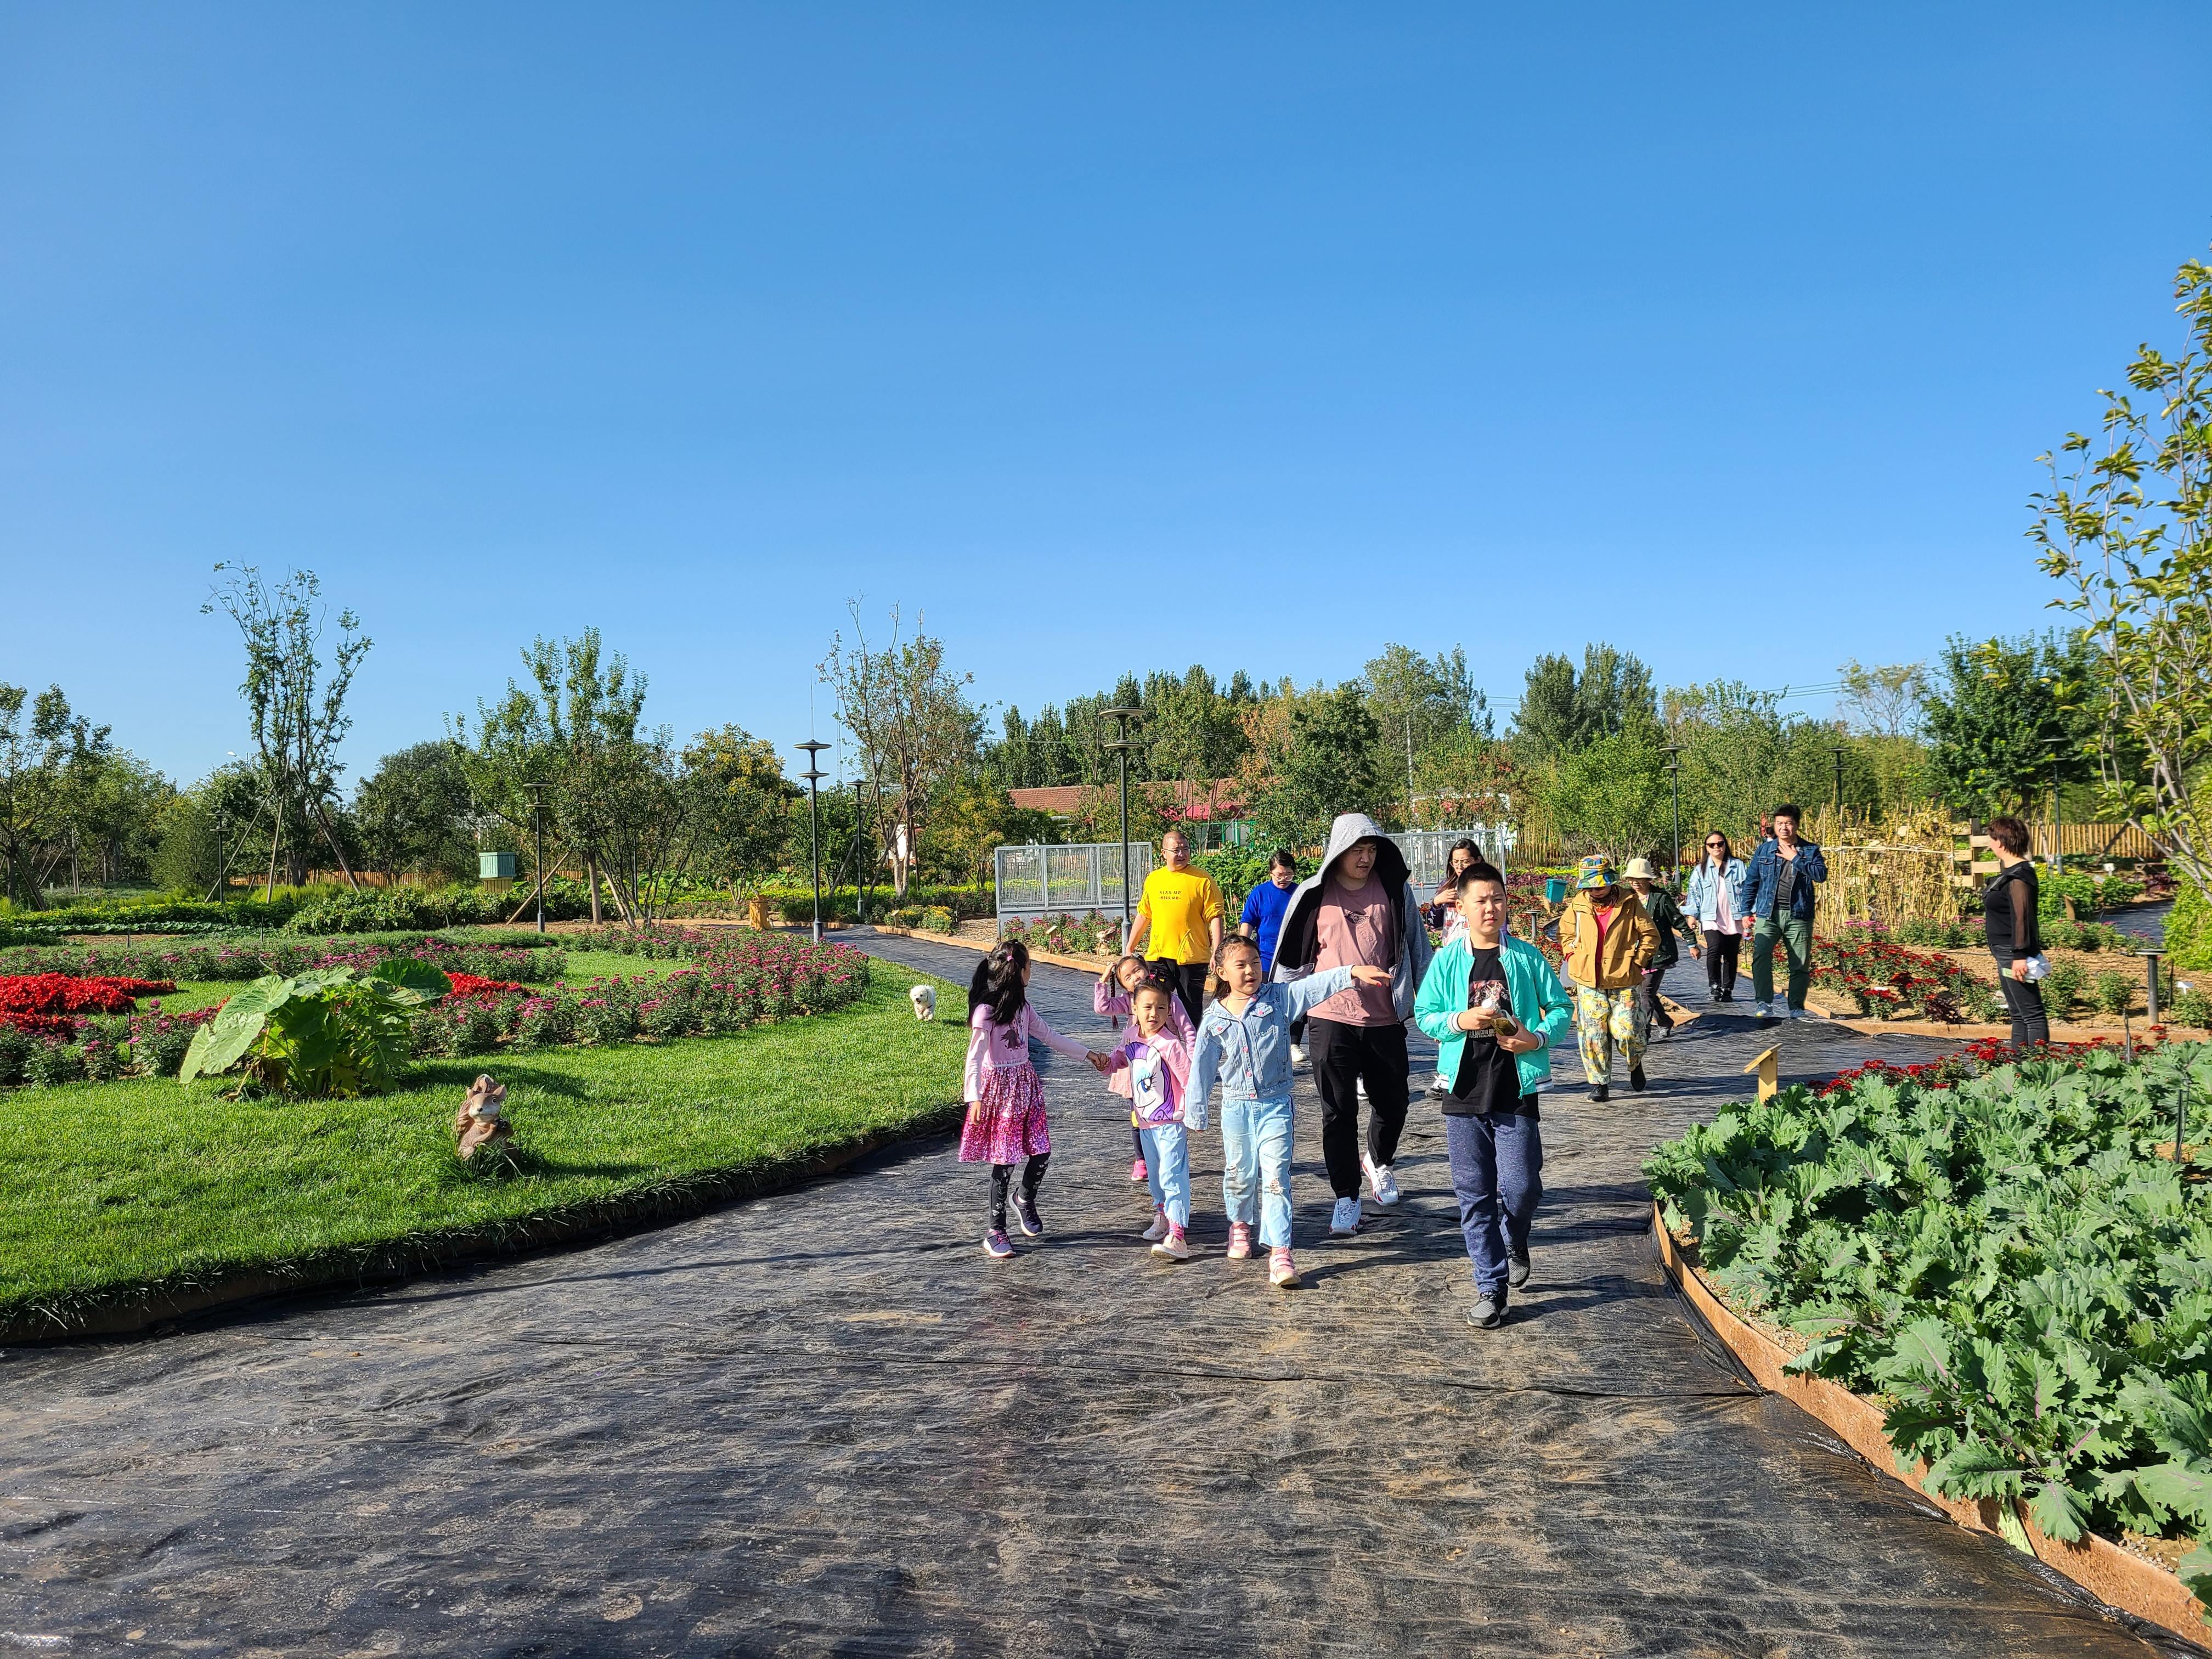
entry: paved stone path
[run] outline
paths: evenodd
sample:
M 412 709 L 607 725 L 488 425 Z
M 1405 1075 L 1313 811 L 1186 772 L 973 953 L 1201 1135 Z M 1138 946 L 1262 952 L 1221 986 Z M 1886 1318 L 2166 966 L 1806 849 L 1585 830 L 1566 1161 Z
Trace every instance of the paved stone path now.
M 1653 1259 L 1638 1167 L 1645 1148 L 1742 1091 L 1739 1069 L 1775 1032 L 1715 1015 L 1653 1052 L 1654 1091 L 1595 1109 L 1573 1091 L 1547 1102 L 1547 1186 L 1529 1292 L 1503 1330 L 1474 1332 L 1437 1114 L 1417 1103 L 1400 1167 L 1407 1198 L 1355 1240 L 1329 1245 L 1311 1097 L 1303 1099 L 1297 1200 L 1304 1291 L 1271 1292 L 1260 1264 L 1223 1261 L 1217 1135 L 1199 1139 L 1199 1261 L 1170 1268 L 1145 1254 L 1123 1118 L 1089 1068 L 1047 1060 L 1056 1152 L 1044 1206 L 1050 1237 L 1001 1264 L 980 1252 L 985 1180 L 941 1136 L 908 1144 L 825 1182 L 629 1239 L 349 1297 L 296 1300 L 149 1340 L 0 1354 L 0 1650 L 358 1654 L 968 1654 L 2117 1655 L 2185 1651 L 2172 1639 L 2130 1632 L 2005 1546 L 1959 1531 L 1788 1405 L 1744 1385 L 1670 1292 Z M 1787 1073 L 1823 1074 L 1876 1052 L 1918 1058 L 1932 1048 L 1804 1023 L 1783 1036 Z M 1040 968 L 1035 1000 L 1062 1029 L 1098 1038 L 1081 976 Z M 965 982 L 972 953 L 884 938 L 869 946 Z

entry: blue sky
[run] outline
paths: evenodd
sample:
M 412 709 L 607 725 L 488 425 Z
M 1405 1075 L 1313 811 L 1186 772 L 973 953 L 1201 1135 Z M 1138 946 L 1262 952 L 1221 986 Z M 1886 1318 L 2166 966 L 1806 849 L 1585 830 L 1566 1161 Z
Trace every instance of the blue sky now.
M 648 714 L 684 732 L 732 720 L 787 745 L 806 735 L 811 674 L 851 597 L 924 615 L 984 698 L 1024 707 L 1190 661 L 1306 681 L 1349 677 L 1386 641 L 1467 648 L 1502 714 L 1535 653 L 1609 638 L 1677 684 L 1733 675 L 1761 687 L 1832 681 L 1838 660 L 1924 658 L 1946 635 L 2044 626 L 2048 591 L 2021 539 L 2039 451 L 2087 422 L 2138 340 L 2174 341 L 2171 271 L 2212 240 L 2212 11 L 2200 5 L 1965 6 L 967 7 L 0 6 L 0 679 L 63 686 L 123 742 L 185 779 L 241 745 L 236 640 L 199 611 L 216 560 L 313 567 L 377 641 L 358 681 L 356 771 L 501 689 L 524 641 L 596 624 L 652 678 Z

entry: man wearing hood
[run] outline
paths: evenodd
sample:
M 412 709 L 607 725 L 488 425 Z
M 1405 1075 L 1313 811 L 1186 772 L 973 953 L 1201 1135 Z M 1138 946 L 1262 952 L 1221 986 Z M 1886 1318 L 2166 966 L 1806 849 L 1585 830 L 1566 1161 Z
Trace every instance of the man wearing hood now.
M 1309 1016 L 1306 1044 L 1322 1107 L 1322 1138 L 1327 1169 L 1335 1195 L 1331 1235 L 1350 1236 L 1359 1227 L 1363 1174 L 1379 1205 L 1395 1205 L 1401 1195 L 1391 1166 L 1407 1110 L 1409 1065 L 1406 1027 L 1432 953 L 1422 914 L 1403 855 L 1366 814 L 1348 812 L 1334 819 L 1319 873 L 1297 886 L 1282 916 L 1272 976 L 1285 982 L 1334 967 L 1367 965 L 1390 970 L 1389 985 L 1358 985 L 1316 1006 Z M 1358 1093 L 1363 1084 L 1370 1109 L 1366 1146 L 1360 1147 Z

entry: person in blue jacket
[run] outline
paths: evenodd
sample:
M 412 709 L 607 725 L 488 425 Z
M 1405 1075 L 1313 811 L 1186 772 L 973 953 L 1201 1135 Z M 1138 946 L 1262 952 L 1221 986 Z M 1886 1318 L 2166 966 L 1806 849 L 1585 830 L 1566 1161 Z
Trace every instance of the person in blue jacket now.
M 1510 1289 L 1529 1278 L 1529 1230 L 1542 1194 L 1538 1091 L 1550 1076 L 1549 1048 L 1574 1030 L 1573 1006 L 1548 963 L 1534 947 L 1505 933 L 1507 902 L 1504 878 L 1493 866 L 1478 861 L 1459 878 L 1459 908 L 1466 928 L 1437 951 L 1422 982 L 1414 1007 L 1416 1025 L 1439 1043 L 1439 1071 L 1452 1081 L 1443 1104 L 1449 1159 L 1477 1296 L 1468 1319 L 1479 1328 L 1492 1328 L 1504 1319 Z
M 1240 930 L 1245 937 L 1254 939 L 1260 949 L 1262 977 L 1272 973 L 1280 927 L 1298 879 L 1295 858 L 1287 848 L 1276 849 L 1271 855 L 1267 880 L 1254 887 L 1246 897 L 1242 911 Z
M 1756 1018 L 1773 1017 L 1773 957 L 1778 940 L 1784 947 L 1787 968 L 1785 1019 L 1802 1018 L 1812 969 L 1812 945 L 1817 884 L 1825 881 L 1827 872 L 1820 848 L 1798 837 L 1802 812 L 1793 803 L 1776 806 L 1771 817 L 1773 835 L 1759 847 L 1749 864 L 1745 880 L 1742 913 L 1753 917 L 1752 974 Z

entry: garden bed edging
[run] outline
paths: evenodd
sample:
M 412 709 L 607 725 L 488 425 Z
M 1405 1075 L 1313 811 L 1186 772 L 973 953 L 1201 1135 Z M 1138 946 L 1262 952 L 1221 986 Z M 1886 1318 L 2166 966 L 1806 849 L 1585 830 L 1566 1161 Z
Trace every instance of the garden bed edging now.
M 1899 1472 L 1894 1449 L 1883 1431 L 1884 1413 L 1873 1403 L 1826 1378 L 1784 1370 L 1789 1354 L 1735 1314 L 1701 1274 L 1694 1245 L 1680 1243 L 1668 1232 L 1656 1200 L 1652 1206 L 1652 1231 L 1662 1265 L 1670 1279 L 1759 1387 L 1789 1399 L 1836 1434 L 1876 1470 L 1903 1481 L 1966 1529 L 2026 1540 L 2033 1556 L 2109 1606 L 2201 1644 L 2208 1633 L 2203 1609 L 2178 1577 L 2096 1534 L 2071 1544 L 2046 1536 L 2016 1502 L 2010 1518 L 2001 1515 L 1997 1499 L 1961 1500 L 1945 1498 L 1927 1487 L 1927 1463 L 1916 1459 L 1909 1472 Z

